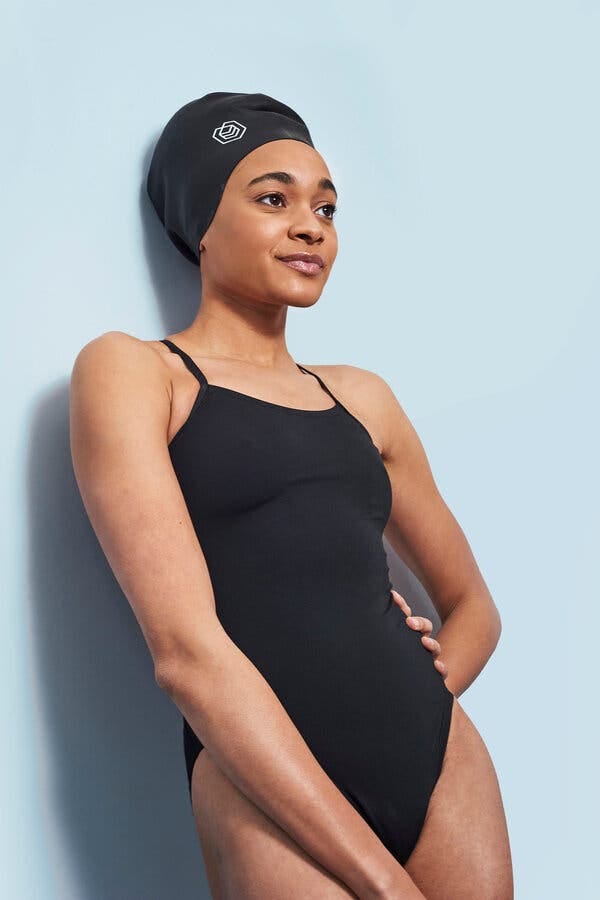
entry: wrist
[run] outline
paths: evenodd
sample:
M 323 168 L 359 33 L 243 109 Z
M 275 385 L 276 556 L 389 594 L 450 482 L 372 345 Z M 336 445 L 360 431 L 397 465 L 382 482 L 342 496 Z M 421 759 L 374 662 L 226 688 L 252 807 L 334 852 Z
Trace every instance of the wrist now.
M 393 869 L 383 873 L 377 884 L 373 886 L 373 893 L 366 895 L 373 900 L 425 900 L 425 897 L 402 866 L 396 861 Z
M 390 858 L 383 866 L 380 858 L 366 871 L 361 872 L 361 876 L 353 888 L 360 900 L 389 900 L 397 886 L 404 870 L 390 854 Z

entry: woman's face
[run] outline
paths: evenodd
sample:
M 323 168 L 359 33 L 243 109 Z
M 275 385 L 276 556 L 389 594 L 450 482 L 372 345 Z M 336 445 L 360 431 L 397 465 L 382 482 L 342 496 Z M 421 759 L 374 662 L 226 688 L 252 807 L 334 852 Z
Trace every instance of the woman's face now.
M 200 258 L 203 296 L 206 292 L 274 305 L 311 306 L 319 298 L 337 254 L 337 236 L 334 220 L 336 197 L 327 167 L 319 153 L 309 145 L 297 140 L 278 140 L 261 145 L 241 160 L 229 177 L 213 220 L 200 242 Z M 324 264 L 315 274 L 306 273 L 284 263 L 280 258 L 295 253 L 319 254 Z M 272 177 L 262 178 L 270 172 Z

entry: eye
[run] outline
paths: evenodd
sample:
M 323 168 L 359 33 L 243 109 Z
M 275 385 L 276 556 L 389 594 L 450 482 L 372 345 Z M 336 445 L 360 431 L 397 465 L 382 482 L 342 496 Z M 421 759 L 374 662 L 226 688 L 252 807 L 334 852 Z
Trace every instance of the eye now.
M 336 213 L 338 208 L 336 204 L 332 204 L 330 203 L 328 204 L 324 204 L 323 206 L 319 207 L 320 209 L 327 208 L 331 211 L 330 215 L 327 215 L 326 218 L 333 219 Z
M 272 198 L 275 198 L 280 201 L 285 202 L 285 196 L 279 192 L 272 192 L 257 199 L 260 204 L 264 200 L 268 200 Z M 325 218 L 331 220 L 333 219 L 338 208 L 336 204 L 330 203 L 320 205 L 319 209 L 330 209 L 330 214 L 325 215 Z
M 274 197 L 280 200 L 284 200 L 284 198 L 282 194 L 278 192 L 272 192 L 272 193 L 265 195 L 261 196 L 263 197 L 258 198 L 258 202 L 262 202 L 260 201 L 267 199 Z

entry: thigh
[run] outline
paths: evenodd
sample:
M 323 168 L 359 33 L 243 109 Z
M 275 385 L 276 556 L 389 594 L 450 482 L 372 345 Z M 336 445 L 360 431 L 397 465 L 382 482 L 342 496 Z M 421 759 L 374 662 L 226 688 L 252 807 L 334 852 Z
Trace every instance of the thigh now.
M 196 761 L 192 776 L 192 805 L 213 900 L 294 900 L 345 900 L 356 896 L 300 847 L 289 835 L 237 788 L 215 763 L 204 747 Z
M 513 874 L 507 826 L 498 780 L 490 755 L 476 727 L 455 697 L 446 751 L 441 772 L 430 800 L 422 831 L 405 867 L 428 900 L 513 900 Z

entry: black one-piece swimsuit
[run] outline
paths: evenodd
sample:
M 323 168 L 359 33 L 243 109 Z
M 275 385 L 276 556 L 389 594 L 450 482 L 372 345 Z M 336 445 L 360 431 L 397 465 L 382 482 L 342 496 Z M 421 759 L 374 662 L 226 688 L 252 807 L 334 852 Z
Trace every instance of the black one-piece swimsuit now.
M 421 634 L 407 626 L 405 614 L 394 601 L 382 534 L 391 510 L 392 488 L 384 463 L 366 428 L 330 391 L 319 376 L 297 364 L 300 370 L 315 377 L 335 403 L 320 411 L 290 408 L 210 383 L 189 355 L 167 338 L 161 341 L 180 356 L 201 384 L 188 417 L 169 444 L 170 457 L 209 569 L 219 620 L 231 638 L 265 677 L 323 769 L 402 865 L 406 862 L 420 835 L 428 803 L 440 773 L 448 736 L 454 697 L 421 641 Z M 193 765 L 204 745 L 183 717 L 184 748 L 190 794 Z

